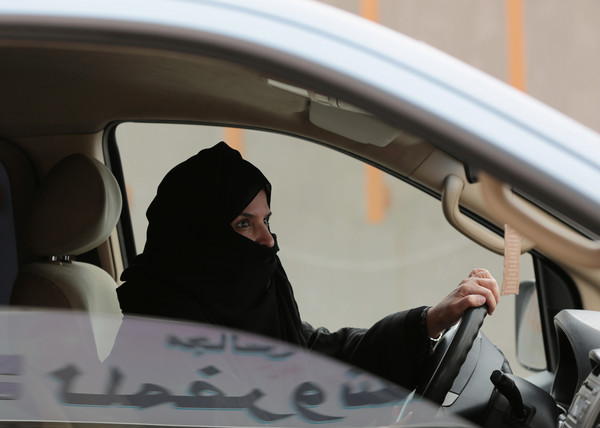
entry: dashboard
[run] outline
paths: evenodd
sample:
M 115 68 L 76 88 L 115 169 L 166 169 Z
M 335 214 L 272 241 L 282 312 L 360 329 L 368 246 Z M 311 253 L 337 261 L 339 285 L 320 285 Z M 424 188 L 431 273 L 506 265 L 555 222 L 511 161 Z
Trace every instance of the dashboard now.
M 600 409 L 600 313 L 592 311 L 578 310 L 563 310 L 554 318 L 559 348 L 559 362 L 551 393 L 559 406 L 569 409 L 567 413 L 563 416 L 559 426 L 572 428 L 579 427 L 595 427 L 600 421 L 598 417 Z
M 551 387 L 546 377 L 522 378 L 513 374 L 502 352 L 480 332 L 475 340 L 459 373 L 442 406 L 444 412 L 457 414 L 486 428 L 523 427 L 591 428 L 600 426 L 600 312 L 580 310 L 563 310 L 554 317 L 559 353 L 558 364 L 554 377 Z M 539 379 L 545 380 L 539 385 Z

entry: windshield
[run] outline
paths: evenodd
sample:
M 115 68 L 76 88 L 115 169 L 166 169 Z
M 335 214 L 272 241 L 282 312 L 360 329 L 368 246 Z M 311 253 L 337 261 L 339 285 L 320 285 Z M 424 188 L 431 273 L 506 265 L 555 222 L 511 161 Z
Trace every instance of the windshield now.
M 69 312 L 4 311 L 0 315 L 1 324 L 0 359 L 2 396 L 0 400 L 0 420 L 15 422 L 49 421 L 106 422 L 121 424 L 185 426 L 257 426 L 270 425 L 290 427 L 323 424 L 330 426 L 368 426 L 411 425 L 429 420 L 446 425 L 451 420 L 435 418 L 436 410 L 399 387 L 333 360 L 313 354 L 290 345 L 233 330 L 196 324 L 131 317 L 118 317 Z

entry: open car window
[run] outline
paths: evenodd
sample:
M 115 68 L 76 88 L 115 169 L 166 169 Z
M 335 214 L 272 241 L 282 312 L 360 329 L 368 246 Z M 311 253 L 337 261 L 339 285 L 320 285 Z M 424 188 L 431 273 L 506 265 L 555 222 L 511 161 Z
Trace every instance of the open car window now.
M 137 252 L 143 251 L 147 224 L 145 213 L 162 178 L 174 166 L 201 150 L 224 140 L 241 151 L 244 157 L 262 170 L 273 186 L 271 230 L 278 236 L 280 258 L 293 286 L 302 318 L 314 326 L 324 326 L 331 330 L 346 326 L 368 327 L 389 313 L 424 305 L 434 305 L 444 297 L 475 267 L 487 268 L 501 283 L 503 271 L 503 258 L 484 249 L 460 234 L 446 222 L 437 199 L 395 177 L 388 175 L 346 155 L 309 142 L 278 134 L 252 130 L 237 130 L 208 126 L 142 123 L 123 123 L 116 128 L 116 139 L 122 163 Z M 505 353 L 515 373 L 529 373 L 515 359 L 515 296 L 503 296 L 494 316 L 486 318 L 483 330 Z M 521 262 L 521 281 L 534 279 L 531 257 L 523 254 Z M 533 336 L 534 346 L 543 355 L 542 338 Z

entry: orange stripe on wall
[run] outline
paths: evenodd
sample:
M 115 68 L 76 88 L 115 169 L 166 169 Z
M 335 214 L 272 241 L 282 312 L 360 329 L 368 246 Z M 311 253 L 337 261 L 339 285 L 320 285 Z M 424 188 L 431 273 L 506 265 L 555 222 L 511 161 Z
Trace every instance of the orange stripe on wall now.
M 388 193 L 389 193 L 384 181 L 383 173 L 379 170 L 371 166 L 367 165 L 365 168 L 366 194 L 366 218 L 368 223 L 377 224 L 384 222 L 386 212 L 389 204 Z M 379 22 L 379 0 L 361 0 L 360 5 L 360 12 L 361 16 L 375 22 Z
M 506 0 L 506 15 L 507 37 L 508 83 L 521 91 L 525 91 L 526 87 L 525 76 L 525 60 L 524 37 L 524 27 L 523 4 L 523 0 Z
M 361 16 L 372 21 L 379 22 L 379 0 L 361 0 L 360 6 L 360 10 Z
M 368 165 L 367 165 L 365 170 L 366 184 L 366 213 L 367 221 L 371 224 L 381 224 L 385 219 L 385 215 L 389 206 L 389 191 L 384 181 L 384 175 L 380 170 Z
M 242 129 L 238 128 L 225 128 L 224 133 L 224 139 L 227 144 L 231 147 L 237 150 L 244 156 L 244 133 Z

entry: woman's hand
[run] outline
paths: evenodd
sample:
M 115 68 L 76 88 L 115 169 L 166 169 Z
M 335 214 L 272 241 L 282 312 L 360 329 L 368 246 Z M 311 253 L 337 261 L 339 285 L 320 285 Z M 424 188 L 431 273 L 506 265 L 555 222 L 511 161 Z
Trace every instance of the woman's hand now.
M 457 323 L 462 316 L 465 310 L 471 307 L 477 307 L 487 303 L 488 307 L 488 312 L 491 316 L 495 309 L 499 298 L 499 288 L 497 282 L 486 269 L 473 269 L 467 278 L 461 281 L 458 287 L 439 303 L 428 310 L 426 318 L 427 329 L 430 337 L 435 338 L 439 336 L 443 331 Z

